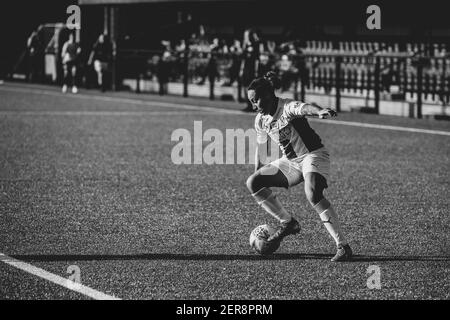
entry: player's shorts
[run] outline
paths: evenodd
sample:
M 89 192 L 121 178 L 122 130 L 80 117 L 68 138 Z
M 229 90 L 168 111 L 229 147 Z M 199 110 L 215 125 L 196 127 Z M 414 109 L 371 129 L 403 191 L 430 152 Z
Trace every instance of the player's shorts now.
M 279 169 L 287 178 L 289 187 L 296 185 L 304 181 L 304 178 L 307 173 L 314 172 L 318 173 L 324 177 L 328 182 L 330 170 L 330 159 L 328 150 L 324 147 L 323 147 L 316 150 L 301 156 L 301 157 L 290 159 L 283 157 L 272 162 L 270 164 Z
M 99 60 L 95 60 L 94 63 L 94 68 L 96 72 L 100 72 L 104 71 L 108 69 L 108 64 L 106 62 L 102 62 Z
M 71 61 L 67 61 L 63 63 L 63 70 L 66 72 L 70 70 L 72 71 L 72 69 L 77 67 L 77 61 L 75 60 L 69 60 Z

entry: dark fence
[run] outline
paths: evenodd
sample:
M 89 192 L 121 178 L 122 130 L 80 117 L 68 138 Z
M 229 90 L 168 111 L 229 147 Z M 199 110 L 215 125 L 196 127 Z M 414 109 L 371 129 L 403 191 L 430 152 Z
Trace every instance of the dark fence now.
M 306 90 L 319 89 L 324 92 L 335 96 L 336 100 L 335 107 L 340 111 L 342 91 L 349 91 L 373 97 L 374 102 L 373 113 L 379 113 L 380 94 L 390 93 L 391 100 L 405 100 L 408 94 L 411 98 L 415 97 L 418 117 L 422 118 L 422 101 L 430 96 L 444 106 L 450 101 L 450 56 L 432 57 L 403 53 L 338 54 L 334 53 L 282 54 L 274 54 L 262 53 L 255 62 L 258 66 L 254 72 L 257 77 L 270 70 L 277 72 L 283 83 L 282 91 L 292 91 L 294 99 L 305 100 Z M 168 81 L 183 83 L 183 96 L 189 96 L 189 85 L 195 83 L 202 85 L 209 83 L 209 99 L 215 99 L 215 87 L 220 79 L 221 87 L 236 84 L 237 98 L 242 101 L 244 96 L 242 80 L 246 62 L 244 55 L 231 53 L 191 51 L 167 52 L 138 50 L 126 50 L 118 52 L 117 63 L 119 73 L 122 78 L 135 78 L 137 82 L 136 91 L 140 93 L 139 79 L 157 79 L 160 93 L 164 95 Z M 397 88 L 395 93 L 389 92 L 393 87 Z

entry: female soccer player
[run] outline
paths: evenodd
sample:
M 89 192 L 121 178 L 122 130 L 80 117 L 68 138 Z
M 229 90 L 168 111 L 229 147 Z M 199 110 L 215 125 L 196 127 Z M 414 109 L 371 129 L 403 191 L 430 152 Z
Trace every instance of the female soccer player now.
M 255 171 L 247 180 L 247 186 L 257 203 L 280 222 L 280 227 L 267 241 L 281 241 L 285 236 L 298 233 L 300 229 L 299 222 L 285 210 L 270 188 L 275 187 L 281 187 L 288 188 L 304 181 L 304 186 L 307 199 L 319 215 L 327 230 L 336 242 L 337 252 L 332 261 L 344 261 L 350 259 L 352 255 L 352 251 L 342 233 L 336 213 L 328 200 L 323 196 L 323 190 L 328 187 L 327 182 L 330 164 L 329 153 L 322 143 L 320 138 L 309 125 L 305 116 L 317 116 L 324 119 L 338 115 L 332 109 L 322 108 L 315 104 L 310 104 L 288 99 L 279 98 L 274 93 L 281 85 L 280 81 L 273 72 L 268 72 L 264 77 L 253 80 L 247 90 L 249 100 L 258 113 L 255 119 L 255 127 L 257 135 L 257 148 L 255 158 Z M 281 158 L 266 165 L 261 164 L 261 155 L 267 148 L 268 136 L 279 145 L 283 155 Z

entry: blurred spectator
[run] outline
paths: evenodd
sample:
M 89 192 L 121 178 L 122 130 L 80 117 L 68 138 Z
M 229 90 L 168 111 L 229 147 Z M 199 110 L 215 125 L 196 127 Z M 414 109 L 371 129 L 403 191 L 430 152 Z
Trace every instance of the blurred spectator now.
M 240 66 L 240 57 L 242 53 L 242 49 L 240 41 L 238 39 L 234 39 L 232 44 L 229 48 L 229 52 L 231 56 L 231 63 L 229 71 L 229 81 L 225 83 L 224 82 L 224 86 L 231 86 L 237 80 L 239 76 Z
M 229 49 L 226 41 L 224 40 L 226 39 L 219 39 L 219 41 L 220 53 L 224 54 L 228 54 L 229 53 Z
M 282 91 L 287 91 L 291 87 L 292 83 L 295 79 L 298 71 L 293 65 L 291 58 L 287 54 L 283 54 L 285 55 L 282 55 L 281 60 L 277 64 L 282 85 L 281 88 Z
M 190 38 L 189 43 L 190 49 L 194 51 L 205 52 L 209 51 L 209 49 L 210 43 L 209 43 L 207 34 L 203 25 L 199 25 L 198 30 L 198 32 L 193 33 Z
M 393 66 L 390 64 L 388 65 L 380 71 L 381 75 L 381 81 L 382 91 L 389 93 L 390 91 L 391 86 L 393 82 L 394 74 Z
M 298 54 L 296 57 L 295 62 L 296 67 L 298 70 L 298 76 L 300 80 L 302 87 L 304 88 L 308 85 L 309 81 L 309 69 L 307 68 L 306 59 L 301 49 L 299 49 Z
M 181 39 L 177 45 L 175 47 L 175 51 L 178 52 L 184 52 L 182 51 L 186 50 L 186 41 L 183 39 Z
M 275 64 L 272 58 L 268 53 L 264 52 L 260 54 L 258 62 L 257 73 L 257 77 L 262 77 L 267 74 L 267 72 L 271 71 L 275 71 Z
M 201 69 L 201 71 L 200 75 L 201 79 L 197 84 L 202 85 L 205 83 L 207 76 L 210 83 L 214 83 L 215 80 L 218 75 L 217 64 L 217 55 L 221 53 L 221 49 L 219 40 L 218 38 L 214 38 L 212 43 L 209 47 L 209 49 L 206 58 L 207 56 L 207 62 L 208 60 L 206 67 Z
M 206 33 L 205 27 L 203 25 L 199 25 L 199 29 L 197 37 L 197 43 L 200 48 L 198 49 L 201 51 L 208 51 L 210 45 L 208 37 Z
M 223 48 L 221 42 L 219 38 L 215 37 L 212 42 L 209 48 L 210 51 L 215 51 L 219 53 L 221 53 L 223 52 Z
M 159 55 L 155 54 L 147 60 L 147 68 L 146 77 L 151 79 L 155 78 L 156 81 L 158 65 L 160 60 L 161 59 Z
M 81 49 L 78 42 L 75 41 L 74 33 L 70 33 L 69 38 L 63 45 L 61 54 L 63 69 L 63 75 L 64 73 L 62 92 L 66 93 L 69 85 L 72 87 L 72 93 L 77 93 L 78 91 L 76 84 L 77 67 L 78 63 L 78 59 Z
M 38 82 L 42 80 L 43 69 L 44 63 L 44 45 L 41 39 L 39 34 L 42 29 L 41 25 L 36 31 L 33 31 L 27 41 L 27 59 L 28 63 L 27 70 L 27 80 L 30 82 Z
M 169 40 L 162 40 L 161 42 L 162 50 L 169 51 L 169 52 L 172 51 L 171 41 Z
M 177 81 L 181 81 L 182 75 L 184 74 L 185 62 L 185 50 L 187 49 L 186 45 L 186 41 L 185 39 L 181 39 L 177 45 L 175 46 L 174 69 L 175 77 Z
M 190 76 L 194 78 L 201 78 L 196 83 L 201 85 L 205 82 L 207 74 L 208 54 L 210 51 L 210 44 L 205 29 L 203 25 L 199 25 L 197 32 L 194 32 L 189 40 L 189 47 L 191 54 L 189 61 Z
M 163 95 L 167 94 L 168 90 L 168 85 L 171 67 L 171 54 L 169 51 L 165 51 L 162 56 L 157 65 L 157 70 L 156 72 L 159 84 L 159 95 Z
M 256 78 L 258 74 L 257 70 L 258 66 L 258 58 L 259 60 L 261 42 L 258 35 L 255 30 L 249 29 L 244 32 L 244 38 L 243 43 L 244 45 L 242 59 L 240 70 L 240 76 L 244 92 L 247 92 L 247 88 L 252 80 Z M 253 107 L 250 101 L 245 97 L 247 103 L 247 107 L 242 111 L 250 112 L 254 111 Z
M 208 80 L 210 84 L 211 88 L 213 86 L 217 78 L 220 76 L 218 70 L 218 66 L 217 62 L 219 57 L 219 55 L 223 53 L 223 49 L 220 45 L 219 40 L 218 38 L 215 38 L 211 47 L 211 51 L 208 56 L 209 60 L 208 59 L 208 64 L 206 68 L 206 73 L 208 76 Z
M 275 41 L 269 40 L 266 44 L 266 48 L 268 52 L 270 55 L 274 55 L 275 53 L 276 48 L 276 44 Z
M 94 68 L 97 74 L 97 82 L 102 91 L 106 91 L 106 79 L 105 75 L 109 70 L 110 64 L 112 60 L 112 45 L 109 38 L 106 34 L 100 34 L 100 35 L 97 41 L 94 45 L 88 60 L 88 64 L 90 65 L 94 64 Z

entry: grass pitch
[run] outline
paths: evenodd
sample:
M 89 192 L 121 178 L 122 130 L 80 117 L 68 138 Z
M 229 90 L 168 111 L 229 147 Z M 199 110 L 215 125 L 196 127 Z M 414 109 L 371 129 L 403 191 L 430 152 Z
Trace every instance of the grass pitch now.
M 5 84 L 0 90 L 0 252 L 68 278 L 67 269 L 72 264 L 80 267 L 82 284 L 125 299 L 449 299 L 450 295 L 449 136 L 355 127 L 314 121 L 310 125 L 318 132 L 331 155 L 331 177 L 326 195 L 336 208 L 346 235 L 356 255 L 354 261 L 336 264 L 329 261 L 335 250 L 334 243 L 304 196 L 303 184 L 289 190 L 275 189 L 283 204 L 300 222 L 302 229 L 300 235 L 287 237 L 275 255 L 264 258 L 253 252 L 248 243 L 249 234 L 256 225 L 275 222 L 254 201 L 245 187 L 246 178 L 252 173 L 253 165 L 174 165 L 170 154 L 176 142 L 171 141 L 171 133 L 179 127 L 193 132 L 193 121 L 202 121 L 203 129 L 216 128 L 223 131 L 234 128 L 247 129 L 253 127 L 253 115 L 162 106 L 161 101 L 236 109 L 240 107 L 227 103 L 127 94 L 110 94 L 106 96 L 91 92 L 76 96 L 60 94 L 55 88 Z M 77 299 L 85 297 L 0 263 L 0 299 Z M 449 122 L 343 113 L 336 119 L 450 131 Z M 368 267 L 373 265 L 380 267 L 381 290 L 367 288 Z

